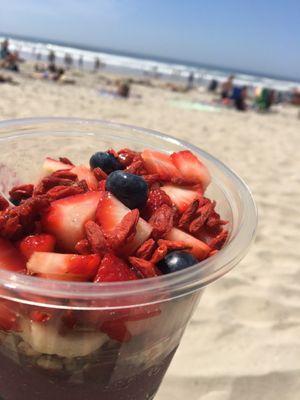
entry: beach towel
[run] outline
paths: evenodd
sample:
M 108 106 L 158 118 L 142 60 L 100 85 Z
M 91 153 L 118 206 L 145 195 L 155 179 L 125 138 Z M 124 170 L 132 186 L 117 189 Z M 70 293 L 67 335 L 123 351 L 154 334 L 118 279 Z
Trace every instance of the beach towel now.
M 209 112 L 220 112 L 220 111 L 222 107 L 203 102 L 198 102 L 183 100 L 173 100 L 169 102 L 171 103 L 170 104 L 175 107 L 185 109 L 202 111 Z

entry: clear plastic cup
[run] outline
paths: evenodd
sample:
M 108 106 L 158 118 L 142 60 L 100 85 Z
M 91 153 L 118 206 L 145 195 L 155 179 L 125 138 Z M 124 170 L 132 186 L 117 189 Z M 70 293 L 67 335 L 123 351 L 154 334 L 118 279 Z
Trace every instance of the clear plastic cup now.
M 238 176 L 218 160 L 194 146 L 163 134 L 135 127 L 94 120 L 46 118 L 8 121 L 0 123 L 0 188 L 6 192 L 13 184 L 31 182 L 38 179 L 44 156 L 56 157 L 65 156 L 76 162 L 87 163 L 90 155 L 96 151 L 109 148 L 119 149 L 126 147 L 137 150 L 152 148 L 167 152 L 189 149 L 205 161 L 213 177 L 207 196 L 217 201 L 217 209 L 223 219 L 229 220 L 229 238 L 224 248 L 215 255 L 186 270 L 159 277 L 136 281 L 99 284 L 55 281 L 15 274 L 0 269 L 0 398 L 4 400 L 62 400 L 140 400 L 153 399 L 176 350 L 189 320 L 200 299 L 205 287 L 232 269 L 244 256 L 254 236 L 257 221 L 256 210 L 250 191 Z

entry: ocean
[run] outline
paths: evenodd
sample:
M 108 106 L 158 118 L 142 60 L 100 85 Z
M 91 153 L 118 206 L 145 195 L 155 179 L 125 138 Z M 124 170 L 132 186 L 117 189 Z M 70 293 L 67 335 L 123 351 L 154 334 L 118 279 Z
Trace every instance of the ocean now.
M 134 76 L 142 76 L 159 77 L 163 79 L 177 82 L 180 81 L 186 81 L 191 72 L 194 74 L 195 81 L 200 85 L 205 85 L 213 79 L 222 82 L 231 74 L 235 74 L 235 84 L 240 85 L 245 85 L 249 87 L 265 87 L 287 92 L 292 90 L 296 87 L 300 87 L 300 82 L 279 77 L 268 76 L 235 70 L 230 70 L 226 68 L 216 67 L 181 61 L 130 53 L 113 51 L 109 49 L 98 49 L 94 47 L 85 46 L 61 42 L 49 41 L 43 39 L 0 34 L 0 42 L 6 37 L 10 39 L 10 46 L 12 50 L 17 50 L 25 60 L 38 60 L 46 62 L 49 51 L 54 51 L 56 56 L 56 63 L 63 64 L 65 55 L 68 54 L 72 57 L 74 67 L 79 67 L 79 59 L 82 58 L 83 62 L 82 68 L 89 70 L 94 68 L 95 59 L 98 58 L 106 69 L 112 71 Z

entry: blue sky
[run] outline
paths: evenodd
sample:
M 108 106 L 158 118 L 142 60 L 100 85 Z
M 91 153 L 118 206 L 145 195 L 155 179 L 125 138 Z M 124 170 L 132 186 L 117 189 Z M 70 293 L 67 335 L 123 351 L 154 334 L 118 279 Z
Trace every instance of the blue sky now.
M 292 77 L 300 79 L 300 0 L 205 0 L 41 0 L 0 0 L 0 31 L 92 45 L 96 46 L 168 57 L 215 65 Z

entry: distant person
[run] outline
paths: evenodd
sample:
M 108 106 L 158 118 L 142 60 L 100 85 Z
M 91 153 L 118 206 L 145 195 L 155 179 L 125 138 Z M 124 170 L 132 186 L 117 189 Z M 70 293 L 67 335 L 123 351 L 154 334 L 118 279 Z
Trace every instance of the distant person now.
M 71 55 L 72 54 L 66 53 L 64 58 L 64 62 L 67 69 L 70 69 L 73 63 L 73 59 Z
M 59 68 L 55 67 L 55 70 L 48 70 L 49 66 L 47 69 L 43 70 L 42 69 L 38 70 L 32 74 L 32 78 L 44 80 L 53 81 L 64 84 L 75 84 L 76 82 L 74 79 L 67 77 L 65 73 L 65 69 L 60 67 Z
M 14 83 L 13 79 L 12 78 L 12 77 L 5 76 L 0 74 L 0 83 Z
M 51 50 L 48 55 L 48 60 L 49 64 L 55 64 L 56 59 L 56 55 L 54 51 L 52 50 Z
M 245 86 L 241 87 L 234 87 L 233 91 L 232 96 L 233 103 L 235 107 L 238 111 L 246 111 L 247 109 L 246 98 L 247 100 L 247 87 Z
M 38 51 L 36 54 L 36 59 L 37 61 L 41 61 L 42 57 L 41 53 Z
M 256 105 L 259 111 L 269 111 L 271 107 L 274 102 L 274 94 L 275 94 L 274 90 L 266 89 L 268 88 L 263 88 L 258 98 L 256 98 Z
M 52 77 L 52 80 L 57 81 L 61 80 L 65 74 L 65 72 L 64 68 L 57 68 L 55 72 L 54 70 Z
M 9 42 L 6 38 L 1 44 L 0 53 L 0 59 L 2 60 L 6 60 L 7 58 L 10 54 L 9 46 Z
M 10 69 L 15 72 L 19 72 L 19 63 L 23 62 L 24 61 L 20 56 L 19 51 L 15 51 L 9 56 L 10 58 Z
M 101 66 L 101 62 L 99 58 L 97 57 L 96 56 L 94 63 L 94 70 L 95 72 L 99 70 Z
M 233 87 L 233 84 L 234 76 L 232 75 L 231 74 L 225 82 L 224 81 L 221 87 L 221 98 L 224 100 L 229 99 L 231 95 Z
M 274 91 L 273 89 L 269 91 L 268 101 L 269 107 L 270 109 L 272 105 L 275 104 L 276 94 L 275 89 Z
M 124 98 L 128 98 L 130 95 L 130 83 L 127 81 L 122 81 L 118 84 L 117 89 L 117 95 Z
M 300 90 L 299 90 L 296 88 L 292 91 L 290 99 L 291 104 L 298 106 L 300 106 Z
M 56 67 L 55 63 L 50 63 L 47 68 L 48 71 L 52 73 L 57 73 L 59 69 Z
M 187 89 L 190 90 L 193 88 L 194 84 L 194 73 L 191 71 L 188 77 L 187 82 Z
M 0 65 L 4 68 L 14 72 L 19 72 L 19 63 L 23 61 L 20 57 L 18 51 L 10 52 L 9 50 L 7 54 L 6 52 L 6 57 L 1 61 Z
M 278 104 L 279 104 L 284 102 L 284 93 L 281 91 L 276 91 L 275 94 L 275 103 Z
M 152 74 L 155 79 L 159 79 L 160 78 L 160 74 L 158 70 L 158 66 L 153 66 L 152 69 Z
M 209 84 L 208 87 L 208 91 L 211 92 L 216 92 L 216 91 L 218 87 L 218 81 L 216 79 L 212 79 Z
M 84 60 L 83 62 L 83 57 L 81 54 L 78 60 L 78 66 L 81 70 L 83 68 Z

